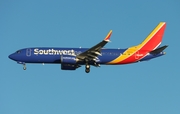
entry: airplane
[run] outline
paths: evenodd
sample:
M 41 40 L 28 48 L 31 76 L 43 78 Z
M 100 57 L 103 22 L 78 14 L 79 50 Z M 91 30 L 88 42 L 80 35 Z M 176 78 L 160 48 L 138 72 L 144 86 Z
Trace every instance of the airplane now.
M 105 49 L 104 47 L 109 41 L 110 43 L 110 38 L 112 33 L 112 29 L 107 35 L 101 42 L 90 48 L 68 48 L 46 47 L 37 47 L 27 48 L 21 49 L 12 54 L 9 55 L 9 58 L 17 62 L 18 63 L 23 65 L 23 69 L 26 70 L 26 63 L 40 63 L 45 64 L 43 63 L 56 64 L 61 64 L 61 69 L 64 70 L 75 70 L 80 67 L 84 65 L 85 65 L 85 72 L 88 73 L 90 72 L 90 66 L 100 67 L 100 65 L 121 65 L 126 64 L 135 63 L 143 61 L 147 61 L 157 57 L 159 57 L 166 54 L 163 50 L 168 47 L 168 45 L 160 46 L 166 26 L 166 22 L 160 22 L 154 29 L 146 38 L 143 42 L 135 46 L 123 49 Z

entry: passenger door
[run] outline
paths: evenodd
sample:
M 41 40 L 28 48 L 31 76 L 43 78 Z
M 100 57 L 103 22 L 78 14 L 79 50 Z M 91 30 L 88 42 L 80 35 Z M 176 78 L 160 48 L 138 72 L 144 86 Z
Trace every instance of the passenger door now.
M 31 56 L 31 51 L 33 51 L 29 48 L 27 49 L 26 50 L 26 56 L 29 56 L 27 57 Z

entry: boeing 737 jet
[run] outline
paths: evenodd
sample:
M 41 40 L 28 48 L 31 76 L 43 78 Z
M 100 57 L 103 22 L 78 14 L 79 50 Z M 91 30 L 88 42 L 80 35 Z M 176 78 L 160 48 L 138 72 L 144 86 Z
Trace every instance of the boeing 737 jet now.
M 85 72 L 88 73 L 90 72 L 90 66 L 93 66 L 98 67 L 101 65 L 118 65 L 134 63 L 141 61 L 146 61 L 154 58 L 159 57 L 165 54 L 166 53 L 162 51 L 167 47 L 167 45 L 161 46 L 159 45 L 161 44 L 166 25 L 166 23 L 164 22 L 160 22 L 155 28 L 147 37 L 143 42 L 138 45 L 134 46 L 124 49 L 104 49 L 103 47 L 110 41 L 110 37 L 112 33 L 112 29 L 107 35 L 101 42 L 90 48 L 68 48 L 46 47 L 37 47 L 27 48 L 21 49 L 10 55 L 9 54 L 9 58 L 17 62 L 18 63 L 23 65 L 23 69 L 26 70 L 26 63 L 38 63 L 61 64 L 61 69 L 64 70 L 75 70 L 83 65 L 85 65 Z

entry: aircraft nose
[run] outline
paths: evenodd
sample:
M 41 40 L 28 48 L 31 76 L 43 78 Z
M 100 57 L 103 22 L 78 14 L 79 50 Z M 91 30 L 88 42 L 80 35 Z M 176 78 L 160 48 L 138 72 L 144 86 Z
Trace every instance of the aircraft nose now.
M 10 54 L 8 57 L 13 60 L 14 60 L 14 54 Z

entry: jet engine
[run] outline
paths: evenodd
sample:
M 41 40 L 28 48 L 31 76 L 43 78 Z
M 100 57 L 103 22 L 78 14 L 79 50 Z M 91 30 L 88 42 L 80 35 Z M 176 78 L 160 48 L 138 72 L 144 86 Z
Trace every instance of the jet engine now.
M 76 64 L 77 62 L 77 60 L 75 56 L 66 55 L 62 55 L 61 58 L 61 69 L 64 70 L 76 70 L 77 67 L 78 69 L 78 65 Z

